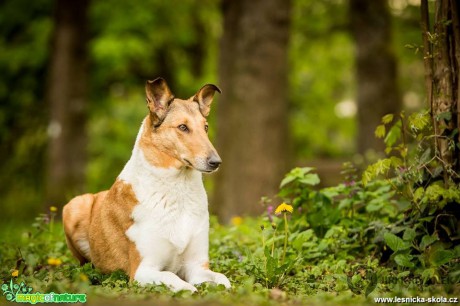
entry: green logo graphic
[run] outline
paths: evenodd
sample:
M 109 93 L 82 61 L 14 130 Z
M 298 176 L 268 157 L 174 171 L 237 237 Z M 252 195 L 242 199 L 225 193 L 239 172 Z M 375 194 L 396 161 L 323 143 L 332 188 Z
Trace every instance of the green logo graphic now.
M 21 303 L 28 303 L 32 304 L 41 303 L 86 303 L 86 294 L 72 294 L 66 293 L 58 294 L 53 292 L 49 293 L 39 293 L 41 292 L 32 293 L 33 288 L 28 286 L 23 282 L 19 284 L 14 283 L 12 278 L 9 283 L 4 283 L 1 287 L 4 296 L 6 297 L 7 301 Z

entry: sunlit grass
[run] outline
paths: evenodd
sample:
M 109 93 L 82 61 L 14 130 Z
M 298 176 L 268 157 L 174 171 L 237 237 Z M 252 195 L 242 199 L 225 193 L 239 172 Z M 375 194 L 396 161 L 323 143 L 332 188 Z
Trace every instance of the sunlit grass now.
M 390 288 L 381 286 L 367 298 L 350 291 L 346 283 L 347 275 L 346 268 L 352 261 L 327 257 L 322 263 L 315 265 L 299 260 L 288 270 L 281 288 L 272 288 L 262 281 L 253 273 L 250 258 L 254 258 L 263 263 L 264 245 L 263 236 L 272 246 L 275 242 L 267 231 L 274 231 L 267 218 L 240 218 L 232 226 L 221 226 L 213 217 L 211 221 L 210 242 L 210 252 L 211 268 L 228 276 L 232 284 L 232 289 L 227 290 L 221 286 L 206 284 L 198 286 L 198 292 L 194 294 L 187 292 L 173 293 L 163 286 L 150 286 L 142 287 L 130 282 L 125 274 L 120 271 L 105 275 L 93 268 L 91 264 L 80 267 L 70 253 L 66 246 L 61 222 L 41 216 L 33 223 L 4 223 L 0 225 L 1 237 L 0 257 L 1 261 L 0 276 L 3 282 L 9 282 L 11 278 L 16 282 L 23 281 L 36 292 L 77 293 L 86 293 L 90 304 L 108 304 L 141 305 L 153 302 L 157 305 L 166 305 L 171 303 L 183 305 L 201 305 L 205 304 L 222 305 L 276 305 L 280 303 L 287 305 L 364 305 L 373 302 L 372 298 L 378 296 L 448 295 L 443 287 L 425 287 L 418 293 L 416 287 L 404 283 L 396 284 Z M 276 247 L 281 251 L 287 248 L 292 256 L 293 251 L 290 239 L 287 243 L 282 235 L 276 241 Z M 284 230 L 283 223 L 291 222 L 283 214 L 273 220 Z M 454 295 L 458 289 L 453 288 L 450 294 Z M 264 235 L 261 225 L 265 225 Z M 286 257 L 287 262 L 293 257 Z

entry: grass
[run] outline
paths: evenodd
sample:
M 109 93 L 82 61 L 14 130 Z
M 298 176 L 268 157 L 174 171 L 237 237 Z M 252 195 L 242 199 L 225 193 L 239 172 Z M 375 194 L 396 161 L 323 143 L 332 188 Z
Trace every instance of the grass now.
M 32 224 L 16 224 L 12 222 L 1 225 L 2 234 L 0 238 L 0 277 L 4 283 L 9 282 L 11 278 L 17 283 L 23 281 L 36 292 L 49 293 L 86 293 L 88 304 L 100 304 L 149 305 L 153 302 L 157 305 L 276 305 L 366 305 L 374 302 L 374 297 L 447 296 L 460 296 L 458 285 L 450 285 L 424 286 L 414 280 L 402 278 L 391 284 L 378 284 L 375 290 L 367 297 L 362 293 L 350 290 L 350 268 L 359 258 L 336 258 L 334 254 L 328 254 L 323 261 L 316 264 L 309 264 L 302 253 L 295 253 L 286 236 L 282 235 L 284 228 L 279 229 L 278 235 L 271 238 L 266 227 L 263 233 L 260 224 L 268 224 L 265 218 L 239 218 L 230 226 L 219 225 L 214 218 L 211 223 L 210 240 L 211 268 L 228 276 L 233 286 L 230 290 L 209 284 L 204 284 L 198 287 L 198 292 L 194 294 L 187 292 L 173 293 L 163 286 L 150 286 L 142 287 L 130 282 L 125 274 L 119 271 L 105 276 L 88 264 L 81 268 L 72 257 L 66 246 L 61 223 L 54 221 L 55 213 L 51 212 L 47 215 L 42 215 Z M 289 251 L 285 261 L 294 263 L 285 271 L 277 271 L 285 274 L 280 288 L 268 288 L 260 276 L 267 264 L 267 258 L 264 254 L 263 244 L 276 247 L 272 252 L 272 256 L 276 256 L 278 249 L 285 257 L 285 242 Z M 280 224 L 286 222 L 285 215 L 279 218 Z M 0 303 L 5 301 L 5 297 L 0 297 Z M 376 265 L 376 269 L 387 269 Z M 19 273 L 17 277 L 12 277 L 15 272 Z

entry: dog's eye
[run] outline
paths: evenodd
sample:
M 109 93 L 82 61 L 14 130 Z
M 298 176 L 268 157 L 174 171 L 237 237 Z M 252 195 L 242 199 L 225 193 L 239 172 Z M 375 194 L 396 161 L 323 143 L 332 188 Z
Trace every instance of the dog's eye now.
M 178 126 L 179 129 L 184 132 L 188 132 L 189 131 L 188 127 L 184 124 L 182 124 Z
M 206 126 L 204 128 L 207 133 L 208 131 L 208 125 L 204 125 Z

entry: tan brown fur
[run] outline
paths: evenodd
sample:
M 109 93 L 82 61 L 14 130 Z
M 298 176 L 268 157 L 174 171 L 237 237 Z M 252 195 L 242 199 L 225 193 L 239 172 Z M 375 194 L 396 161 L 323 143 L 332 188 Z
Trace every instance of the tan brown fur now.
M 74 198 L 65 206 L 63 211 L 64 227 L 69 247 L 73 254 L 82 264 L 89 261 L 93 262 L 95 266 L 105 272 L 110 272 L 120 269 L 126 272 L 132 279 L 140 261 L 140 256 L 133 243 L 126 237 L 125 232 L 132 224 L 131 214 L 134 207 L 138 202 L 130 185 L 118 179 L 110 189 L 96 194 L 87 194 Z M 90 258 L 84 255 L 76 242 L 81 239 L 88 240 L 91 251 Z
M 134 271 L 131 271 L 131 267 L 139 265 L 139 255 L 133 244 L 125 234 L 126 230 L 132 225 L 131 213 L 137 203 L 138 203 L 131 185 L 119 180 L 117 180 L 106 195 L 104 201 L 96 202 L 92 209 L 91 222 L 89 229 L 89 237 L 91 252 L 91 260 L 95 266 L 105 272 L 110 272 L 119 269 L 124 270 L 129 276 L 133 275 Z M 137 259 L 137 263 L 130 263 L 130 259 Z
M 153 166 L 161 168 L 168 168 L 172 167 L 177 168 L 183 167 L 183 161 L 181 156 L 189 156 L 196 157 L 203 153 L 206 154 L 215 148 L 209 148 L 209 142 L 206 135 L 205 126 L 207 123 L 206 118 L 202 116 L 199 110 L 199 104 L 191 99 L 188 100 L 174 99 L 169 108 L 168 114 L 160 126 L 155 128 L 151 116 L 146 116 L 145 121 L 144 130 L 141 136 L 139 144 L 148 162 Z M 190 129 L 190 134 L 185 134 L 177 130 L 177 127 L 182 124 L 187 125 Z M 191 163 L 193 158 L 189 158 Z
M 153 129 L 154 129 L 152 121 L 151 116 L 147 116 L 145 119 L 145 123 L 144 130 L 139 141 L 139 145 L 142 150 L 147 161 L 152 165 L 156 167 L 160 167 L 164 168 L 175 167 L 178 162 L 176 158 L 172 157 L 161 150 L 154 150 L 151 148 L 156 148 L 155 143 L 161 143 L 161 139 L 153 139 Z
M 66 240 L 69 247 L 74 256 L 79 260 L 81 264 L 91 261 L 90 256 L 82 252 L 77 244 L 79 240 L 89 241 L 88 230 L 90 222 L 91 214 L 94 202 L 102 200 L 108 191 L 104 191 L 96 194 L 86 194 L 73 198 L 63 209 L 64 229 L 66 236 Z

